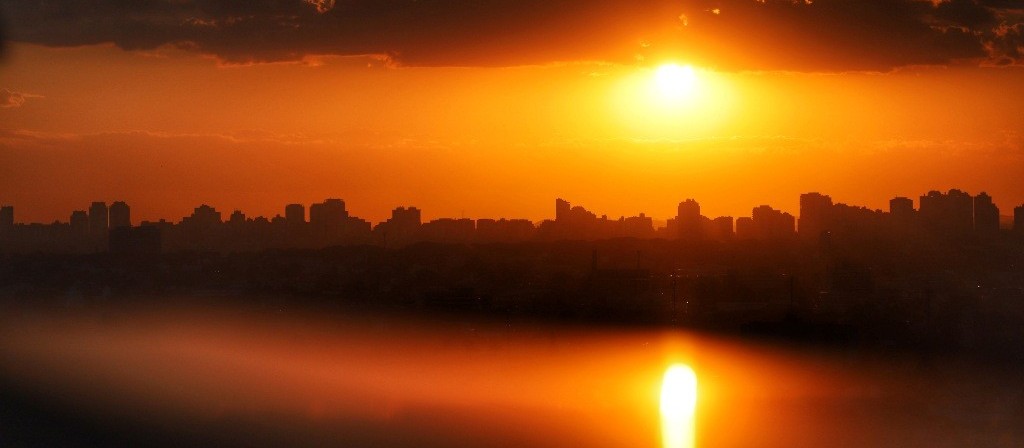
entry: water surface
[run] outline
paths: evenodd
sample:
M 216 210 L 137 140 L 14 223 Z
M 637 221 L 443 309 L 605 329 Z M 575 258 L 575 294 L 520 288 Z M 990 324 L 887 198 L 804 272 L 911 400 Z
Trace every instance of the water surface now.
M 377 313 L 342 315 L 191 307 L 108 312 L 8 312 L 0 330 L 0 363 L 4 397 L 0 419 L 0 442 L 33 446 L 160 445 L 455 447 L 662 447 L 661 384 L 667 368 L 675 364 L 691 367 L 699 384 L 693 424 L 695 447 L 889 446 L 1019 446 L 1024 443 L 1024 386 L 1014 371 L 909 355 L 879 355 L 855 349 L 812 351 L 666 329 L 605 328 L 454 317 L 410 318 Z

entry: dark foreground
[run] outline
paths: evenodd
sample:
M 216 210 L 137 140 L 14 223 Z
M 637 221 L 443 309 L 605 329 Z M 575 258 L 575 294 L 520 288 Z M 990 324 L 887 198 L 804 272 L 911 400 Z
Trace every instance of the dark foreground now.
M 173 307 L 185 297 L 206 297 L 241 307 L 347 313 L 352 311 L 407 314 L 460 313 L 486 319 L 544 320 L 552 323 L 687 328 L 726 334 L 845 348 L 867 347 L 938 356 L 975 356 L 1006 363 L 1024 363 L 1024 241 L 1002 234 L 1003 238 L 954 241 L 906 238 L 880 239 L 835 238 L 826 242 L 772 241 L 697 242 L 629 239 L 491 244 L 451 244 L 421 243 L 393 249 L 376 246 L 347 246 L 313 250 L 274 250 L 235 253 L 183 252 L 156 254 L 0 254 L 0 302 L 67 310 L 115 309 L 144 303 Z

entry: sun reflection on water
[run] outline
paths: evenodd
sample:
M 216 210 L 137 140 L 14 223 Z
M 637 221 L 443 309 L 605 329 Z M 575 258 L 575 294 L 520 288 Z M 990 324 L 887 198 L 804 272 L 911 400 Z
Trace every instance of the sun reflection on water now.
M 695 411 L 697 400 L 697 380 L 695 372 L 689 367 L 681 364 L 676 364 L 669 367 L 664 376 L 660 400 L 660 411 L 661 415 L 663 444 L 664 448 L 693 448 L 695 444 Z

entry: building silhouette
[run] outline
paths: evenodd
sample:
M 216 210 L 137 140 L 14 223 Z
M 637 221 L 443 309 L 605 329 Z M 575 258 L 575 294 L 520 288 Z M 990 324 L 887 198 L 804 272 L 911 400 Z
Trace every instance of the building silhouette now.
M 400 206 L 392 210 L 390 218 L 380 223 L 374 227 L 373 231 L 384 245 L 389 247 L 405 245 L 422 240 L 423 236 L 421 232 L 422 218 L 421 210 L 415 207 L 408 207 Z
M 1014 213 L 1013 230 L 1019 234 L 1024 235 L 1024 204 L 1023 204 L 1014 208 Z
M 87 211 L 72 211 L 67 222 L 15 224 L 11 205 L 0 207 L 0 252 L 43 251 L 93 252 L 107 249 L 121 253 L 150 253 L 156 248 L 167 251 L 210 251 L 225 252 L 296 248 L 309 249 L 362 244 L 395 248 L 419 242 L 432 242 L 458 244 L 601 240 L 622 238 L 675 240 L 697 242 L 703 246 L 735 240 L 787 240 L 800 234 L 802 242 L 830 247 L 864 247 L 889 238 L 910 239 L 931 244 L 994 243 L 1000 240 L 983 236 L 1001 234 L 999 210 L 992 197 L 983 192 L 975 196 L 955 188 L 945 193 L 934 190 L 921 197 L 920 210 L 915 212 L 913 200 L 902 196 L 890 199 L 888 212 L 834 202 L 829 195 L 815 192 L 801 195 L 799 218 L 765 204 L 752 209 L 750 216 L 709 218 L 702 215 L 699 202 L 689 198 L 677 204 L 676 214 L 659 227 L 646 213 L 612 219 L 560 198 L 555 200 L 554 218 L 536 224 L 528 219 L 496 219 L 440 218 L 424 223 L 421 209 L 409 205 L 394 208 L 389 219 L 375 225 L 349 214 L 342 199 L 329 199 L 309 205 L 308 222 L 304 204 L 286 204 L 283 217 L 249 217 L 235 209 L 226 222 L 215 208 L 202 204 L 177 223 L 165 220 L 139 223 L 150 230 L 139 232 L 117 230 L 133 228 L 129 206 L 120 200 L 107 206 L 104 202 L 93 202 Z M 1017 234 L 1024 234 L 1024 205 L 1015 208 L 1012 225 Z
M 677 237 L 684 240 L 697 241 L 703 239 L 702 218 L 699 203 L 693 199 L 688 199 L 679 203 L 677 207 L 676 224 L 678 228 L 678 233 Z
M 973 208 L 974 206 L 974 229 L 976 232 L 990 235 L 998 233 L 1000 227 L 999 222 L 999 209 L 993 202 L 991 197 L 984 192 L 980 192 L 974 199 Z
M 5 205 L 0 207 L 0 232 L 11 232 L 14 227 L 14 206 Z
M 795 235 L 795 219 L 791 214 L 776 210 L 767 205 L 762 205 L 752 209 L 752 221 L 754 230 L 755 238 L 760 239 L 784 239 L 789 238 Z
M 77 237 L 84 237 L 89 234 L 89 226 L 90 226 L 88 213 L 83 210 L 72 211 L 69 221 L 71 233 Z
M 616 236 L 635 238 L 650 238 L 654 236 L 655 232 L 652 218 L 647 216 L 641 212 L 638 216 L 624 217 L 620 217 Z
M 448 243 L 464 243 L 472 241 L 475 233 L 475 223 L 472 219 L 464 218 L 441 218 L 427 222 L 422 225 L 420 230 L 422 238 L 426 241 Z
M 897 223 L 904 224 L 908 224 L 914 221 L 916 217 L 916 211 L 914 208 L 914 204 L 912 199 L 904 197 L 895 197 L 889 201 L 889 212 L 893 220 Z
M 305 224 L 306 220 L 305 211 L 305 207 L 301 204 L 288 204 L 285 208 L 285 220 L 291 225 L 300 225 Z
M 109 228 L 109 221 L 108 208 L 104 202 L 93 202 L 89 209 L 89 228 L 90 232 L 94 237 L 99 238 L 105 237 Z
M 130 207 L 124 201 L 119 201 L 112 203 L 109 209 L 109 220 L 110 228 L 113 229 L 125 227 L 131 227 Z
M 617 219 L 611 219 L 606 215 L 599 216 L 595 213 L 579 205 L 573 206 L 567 201 L 560 198 L 555 200 L 555 220 L 545 220 L 536 229 L 536 237 L 541 240 L 588 240 L 626 237 L 631 238 L 653 238 L 660 234 L 655 231 L 652 218 L 643 213 L 628 217 L 622 216 Z M 675 230 L 678 219 L 671 219 L 670 224 Z M 673 240 L 679 236 L 673 235 Z
M 974 228 L 974 200 L 969 194 L 957 189 L 951 189 L 945 194 L 938 191 L 931 191 L 926 195 L 920 197 L 919 206 L 919 216 L 926 228 L 941 235 L 951 237 L 963 237 L 971 233 Z
M 476 236 L 478 241 L 483 242 L 522 242 L 531 239 L 534 235 L 535 228 L 533 223 L 526 219 L 502 219 L 478 219 L 476 222 Z
M 316 228 L 323 229 L 340 229 L 349 217 L 345 202 L 340 199 L 327 199 L 323 202 L 318 204 L 312 204 L 310 207 L 310 224 Z
M 719 241 L 727 241 L 732 239 L 734 235 L 734 219 L 730 216 L 722 216 L 711 220 L 711 232 L 707 234 L 710 238 Z
M 221 213 L 214 208 L 206 204 L 202 204 L 194 209 L 193 213 L 189 216 L 182 219 L 182 224 L 187 227 L 192 227 L 202 229 L 212 229 L 217 227 L 222 222 Z
M 246 221 L 246 215 L 242 211 L 238 210 L 234 210 L 230 216 L 229 215 L 228 224 L 236 228 L 245 225 Z
M 390 220 L 397 228 L 412 231 L 418 229 L 421 225 L 421 210 L 415 207 L 397 207 L 392 211 L 392 215 Z
M 739 240 L 752 240 L 758 238 L 758 233 L 754 224 L 753 218 L 749 217 L 741 217 L 736 219 L 735 226 L 735 237 Z
M 798 231 L 801 237 L 809 239 L 816 239 L 820 238 L 822 234 L 830 230 L 832 226 L 832 216 L 833 202 L 831 197 L 815 192 L 802 194 L 800 197 L 800 208 L 798 226 Z

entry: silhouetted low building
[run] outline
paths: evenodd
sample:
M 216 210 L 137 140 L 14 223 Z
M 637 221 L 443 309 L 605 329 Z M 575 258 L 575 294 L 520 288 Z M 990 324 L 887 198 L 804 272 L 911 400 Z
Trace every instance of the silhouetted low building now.
M 732 239 L 734 235 L 734 219 L 730 216 L 724 216 L 718 217 L 710 221 L 710 230 L 707 234 L 711 239 L 719 241 L 727 241 Z
M 475 231 L 475 223 L 473 220 L 466 218 L 457 219 L 453 218 L 441 218 L 422 225 L 421 232 L 422 238 L 426 241 L 452 243 L 462 243 L 469 242 L 473 239 Z
M 654 234 L 653 220 L 645 215 L 644 213 L 640 213 L 639 216 L 629 217 L 624 217 L 620 218 L 620 236 L 636 238 L 651 238 Z
M 535 229 L 531 221 L 524 219 L 502 219 L 497 220 L 493 219 L 477 219 L 476 226 L 477 241 L 488 243 L 495 242 L 519 242 L 526 241 L 533 238 Z
M 221 213 L 214 208 L 205 204 L 203 204 L 195 208 L 193 214 L 182 219 L 182 225 L 189 227 L 193 227 L 201 229 L 209 229 L 218 226 L 222 223 Z
M 752 212 L 752 218 L 756 236 L 759 239 L 784 239 L 793 237 L 795 234 L 795 218 L 790 214 L 776 210 L 767 205 L 763 205 L 754 208 Z
M 69 219 L 71 234 L 77 238 L 83 238 L 87 236 L 89 232 L 89 220 L 87 212 L 83 210 L 73 211 Z
M 373 230 L 383 244 L 389 247 L 398 247 L 422 240 L 421 229 L 421 210 L 415 207 L 398 207 L 392 210 L 391 217 L 385 221 L 378 224 Z

